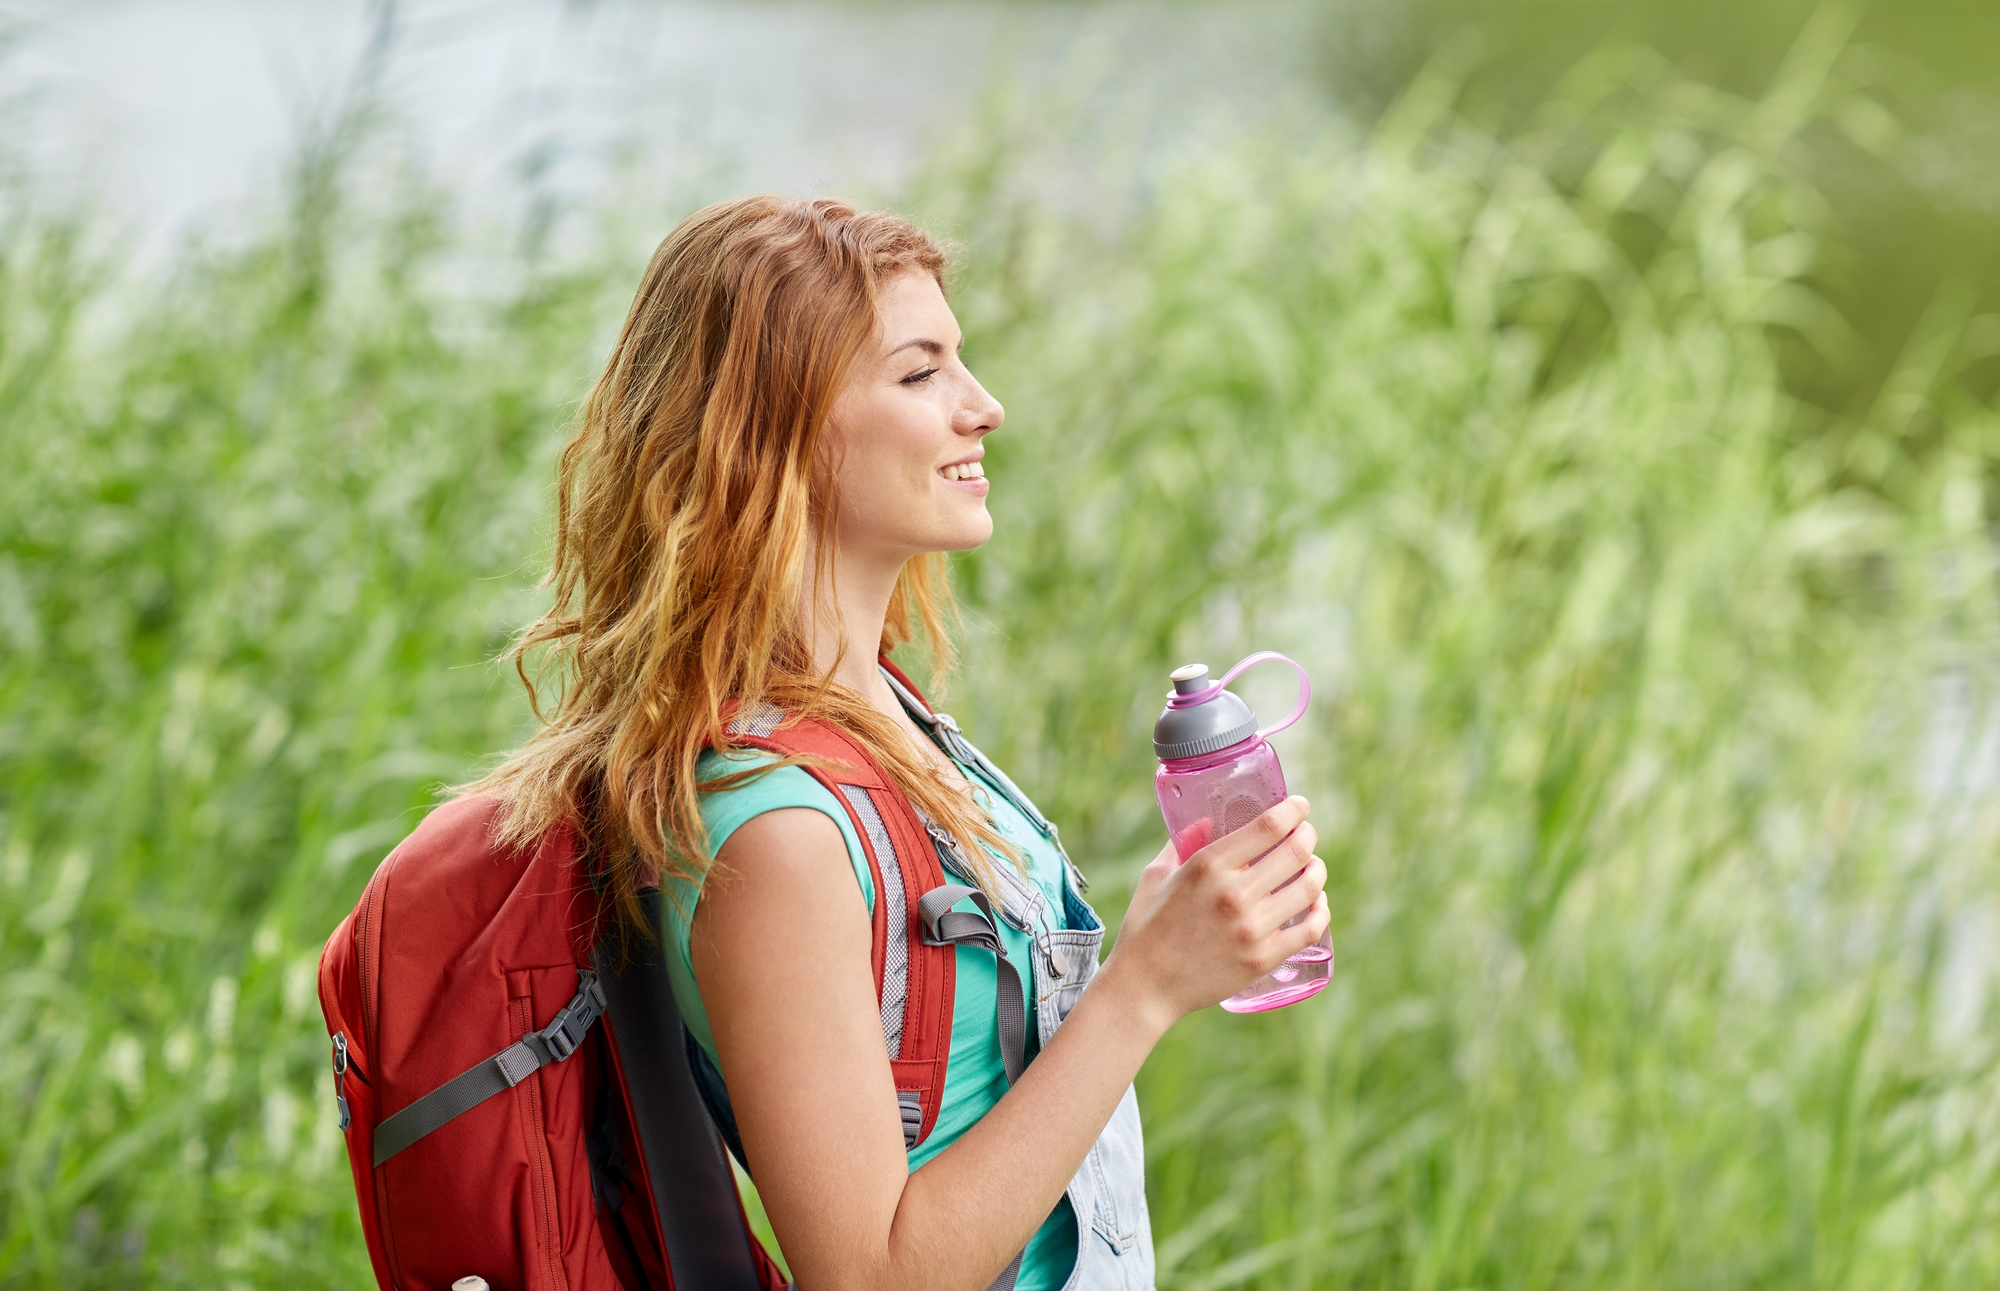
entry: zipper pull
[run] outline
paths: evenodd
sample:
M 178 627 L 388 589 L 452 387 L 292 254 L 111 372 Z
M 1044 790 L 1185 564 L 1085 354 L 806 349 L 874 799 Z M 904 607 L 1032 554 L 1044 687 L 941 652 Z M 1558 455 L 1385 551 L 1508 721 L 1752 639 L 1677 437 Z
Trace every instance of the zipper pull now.
M 336 1077 L 336 1100 L 339 1118 L 339 1129 L 344 1133 L 349 1129 L 352 1119 L 349 1105 L 344 1093 L 345 1085 L 345 1075 L 349 1066 L 348 1043 L 343 1032 L 336 1032 L 333 1038 L 332 1067 Z

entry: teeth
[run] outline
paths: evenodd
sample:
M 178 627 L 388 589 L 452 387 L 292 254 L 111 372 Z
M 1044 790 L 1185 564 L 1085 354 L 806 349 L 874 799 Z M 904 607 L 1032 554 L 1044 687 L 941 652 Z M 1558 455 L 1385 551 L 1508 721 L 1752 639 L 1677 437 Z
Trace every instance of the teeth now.
M 976 462 L 957 464 L 941 468 L 941 475 L 950 480 L 984 478 L 983 464 Z

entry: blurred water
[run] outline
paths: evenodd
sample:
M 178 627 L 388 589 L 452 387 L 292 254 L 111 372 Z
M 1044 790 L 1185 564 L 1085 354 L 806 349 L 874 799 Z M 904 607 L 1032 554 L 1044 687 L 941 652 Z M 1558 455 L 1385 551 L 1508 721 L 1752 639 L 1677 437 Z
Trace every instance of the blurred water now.
M 1288 0 L 1139 4 L 652 3 L 647 0 L 421 0 L 389 9 L 363 0 L 105 0 L 12 11 L 12 50 L 0 73 L 17 128 L 9 131 L 44 176 L 104 197 L 137 233 L 142 255 L 155 254 L 191 223 L 225 224 L 274 191 L 279 167 L 307 131 L 351 97 L 372 41 L 388 33 L 376 91 L 392 118 L 404 123 L 427 172 L 477 199 L 516 189 L 524 177 L 566 196 L 587 196 L 616 171 L 668 189 L 891 192 L 1004 66 L 1031 92 L 1057 93 L 1067 80 L 1115 84 L 1121 107 L 1161 138 L 1198 130 L 1219 115 L 1263 114 L 1311 89 L 1315 65 L 1315 8 Z

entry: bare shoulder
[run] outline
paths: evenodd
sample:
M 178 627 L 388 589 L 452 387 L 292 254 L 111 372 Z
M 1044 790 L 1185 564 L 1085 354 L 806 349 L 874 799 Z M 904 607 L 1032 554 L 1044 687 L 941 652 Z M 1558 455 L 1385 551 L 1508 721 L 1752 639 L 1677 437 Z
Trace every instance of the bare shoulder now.
M 805 807 L 784 807 L 758 814 L 736 828 L 718 852 L 707 885 L 716 894 L 742 887 L 759 888 L 811 880 L 824 871 L 853 885 L 845 841 L 838 827 L 825 812 Z
M 761 813 L 737 828 L 718 851 L 695 915 L 694 931 L 716 933 L 744 922 L 755 924 L 766 935 L 808 925 L 824 928 L 831 917 L 836 923 L 847 922 L 841 916 L 851 913 L 866 935 L 867 909 L 858 899 L 855 880 L 842 831 L 824 811 L 790 806 Z
M 695 910 L 690 939 L 691 966 L 711 1023 L 722 1067 L 748 1141 L 757 1138 L 763 1112 L 772 1111 L 772 1085 L 791 1081 L 800 1051 L 812 1053 L 856 1090 L 890 1086 L 871 966 L 872 921 L 858 891 L 841 832 L 828 816 L 812 808 L 785 808 L 759 815 L 738 828 L 723 845 Z M 795 1133 L 802 1120 L 780 1115 L 787 1133 Z M 863 1113 L 843 1104 L 837 1115 L 850 1118 Z M 895 1107 L 893 1090 L 884 1096 L 891 1116 Z M 833 1114 L 818 1106 L 810 1115 Z

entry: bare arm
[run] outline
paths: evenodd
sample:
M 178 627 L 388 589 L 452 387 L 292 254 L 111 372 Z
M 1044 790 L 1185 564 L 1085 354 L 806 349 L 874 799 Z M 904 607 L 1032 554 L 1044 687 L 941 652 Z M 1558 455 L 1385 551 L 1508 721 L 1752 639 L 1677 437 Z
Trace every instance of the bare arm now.
M 911 1174 L 871 976 L 869 924 L 838 828 L 820 811 L 787 808 L 755 817 L 730 836 L 696 911 L 691 938 L 692 962 L 758 1188 L 800 1286 L 815 1291 L 983 1290 L 1025 1244 L 1053 1208 L 1151 1049 L 1173 1022 L 1248 985 L 1326 930 L 1323 871 L 1304 800 L 1294 797 L 1178 866 L 1169 847 L 1144 872 L 1112 954 L 1063 1025 L 998 1105 L 946 1150 Z M 1279 925 L 1307 907 L 1313 915 L 1291 930 Z M 1269 891 L 1294 873 L 1300 881 Z

